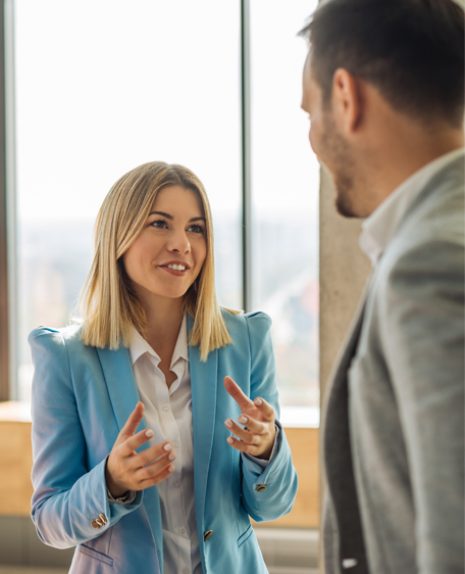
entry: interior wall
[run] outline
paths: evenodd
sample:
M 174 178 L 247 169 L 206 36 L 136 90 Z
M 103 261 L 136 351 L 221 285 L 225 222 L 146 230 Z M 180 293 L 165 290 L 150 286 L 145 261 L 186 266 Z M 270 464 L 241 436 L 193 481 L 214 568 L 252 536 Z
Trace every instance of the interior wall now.
M 358 240 L 360 233 L 361 220 L 355 219 L 347 219 L 337 214 L 335 206 L 335 193 L 332 181 L 325 170 L 321 170 L 320 199 L 320 367 L 320 389 L 323 402 L 331 374 L 348 333 L 354 314 L 357 309 L 370 269 L 370 263 L 359 247 Z

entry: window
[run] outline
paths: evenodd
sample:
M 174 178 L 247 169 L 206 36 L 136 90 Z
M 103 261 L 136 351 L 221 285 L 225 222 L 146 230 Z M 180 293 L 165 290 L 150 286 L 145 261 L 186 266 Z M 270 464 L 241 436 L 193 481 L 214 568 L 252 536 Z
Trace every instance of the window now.
M 32 369 L 26 335 L 38 324 L 65 325 L 76 311 L 77 299 L 91 261 L 93 224 L 100 203 L 114 181 L 127 170 L 143 162 L 157 159 L 185 164 L 196 172 L 205 184 L 211 201 L 215 226 L 217 281 L 220 302 L 227 307 L 243 308 L 244 284 L 250 295 L 249 308 L 266 310 L 274 319 L 273 332 L 282 405 L 306 407 L 303 424 L 309 424 L 308 409 L 318 410 L 318 377 L 317 170 L 308 146 L 306 122 L 300 110 L 301 71 L 307 46 L 296 34 L 313 8 L 309 2 L 273 0 L 251 2 L 248 13 L 250 80 L 248 152 L 250 156 L 250 187 L 244 201 L 249 206 L 250 236 L 245 245 L 250 262 L 250 272 L 243 278 L 243 209 L 241 127 L 241 2 L 174 0 L 167 2 L 142 0 L 129 4 L 122 0 L 42 0 L 15 0 L 15 18 L 17 256 L 18 296 L 15 300 L 17 360 L 13 398 L 29 399 Z
M 91 261 L 93 224 L 99 207 L 110 186 L 126 171 L 145 161 L 160 160 L 185 164 L 198 174 L 207 188 L 215 217 L 219 288 L 225 305 L 241 308 L 241 269 L 240 184 L 239 13 L 236 5 L 211 0 L 158 2 L 139 0 L 130 6 L 124 0 L 44 0 L 16 0 L 16 32 L 17 154 L 19 326 L 17 333 L 19 360 L 17 398 L 27 400 L 30 392 L 31 366 L 26 334 L 38 324 L 64 325 L 75 311 L 79 293 Z
M 300 108 L 303 64 L 308 46 L 297 34 L 315 6 L 307 1 L 258 0 L 250 3 L 251 96 L 252 218 L 252 265 L 251 270 L 252 306 L 264 309 L 273 319 L 273 339 L 279 378 L 281 403 L 293 409 L 284 419 L 285 424 L 318 425 L 319 386 L 318 343 L 318 177 L 319 169 L 308 143 L 308 125 Z

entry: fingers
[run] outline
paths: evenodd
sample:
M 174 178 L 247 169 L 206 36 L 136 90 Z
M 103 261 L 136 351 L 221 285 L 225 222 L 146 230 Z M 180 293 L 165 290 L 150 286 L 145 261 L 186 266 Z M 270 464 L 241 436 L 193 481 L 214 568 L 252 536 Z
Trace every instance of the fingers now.
M 119 434 L 116 442 L 119 443 L 134 434 L 137 428 L 143 417 L 144 409 L 143 402 L 139 401 L 132 412 L 129 416 L 125 424 L 122 428 Z
M 159 459 L 168 457 L 172 462 L 177 457 L 171 444 L 167 441 L 156 444 L 133 457 L 131 464 L 131 468 L 135 470 L 150 465 Z
M 227 376 L 224 380 L 224 384 L 225 388 L 228 393 L 236 402 L 242 410 L 246 410 L 254 407 L 254 403 L 244 393 L 231 377 Z
M 273 407 L 264 399 L 260 397 L 254 399 L 253 403 L 260 412 L 262 416 L 263 420 L 271 422 L 275 420 L 275 412 Z
M 241 416 L 239 419 L 240 422 L 247 425 L 245 428 L 242 427 L 230 418 L 225 421 L 225 425 L 230 431 L 244 442 L 248 444 L 257 446 L 259 443 L 259 437 L 266 434 L 268 429 L 265 425 L 249 417 Z
M 234 436 L 229 436 L 227 439 L 228 444 L 238 451 L 246 453 L 250 455 L 262 458 L 269 458 L 275 438 L 275 427 L 274 422 L 261 422 L 249 416 L 241 415 L 239 418 L 239 422 L 248 426 L 243 427 L 231 419 L 225 420 L 225 425 Z
M 271 455 L 275 439 L 276 433 L 274 428 L 265 435 L 253 435 L 253 443 L 249 443 L 235 436 L 229 436 L 227 439 L 228 444 L 232 447 L 237 450 L 259 458 L 262 458 L 268 460 Z
M 138 470 L 135 474 L 135 478 L 139 484 L 139 489 L 144 489 L 152 485 L 157 484 L 171 475 L 175 471 L 174 454 L 170 453 L 166 453 L 163 457 L 159 459 L 155 462 Z
M 107 460 L 106 473 L 107 485 L 112 493 L 123 492 L 130 490 L 140 490 L 160 482 L 168 477 L 174 470 L 175 453 L 171 444 L 166 441 L 155 445 L 139 453 L 129 448 L 126 443 L 134 444 L 139 435 L 143 434 L 144 431 L 132 437 L 123 444 L 112 450 Z M 126 452 L 130 452 L 129 456 L 122 455 L 124 448 Z
M 233 436 L 229 436 L 227 439 L 228 444 L 237 450 L 251 455 L 256 457 L 257 450 L 257 446 L 249 444 Z
M 120 443 L 119 447 L 121 451 L 121 455 L 127 457 L 133 455 L 136 450 L 143 444 L 153 438 L 154 434 L 153 430 L 149 429 L 144 429 L 136 434 L 128 437 L 124 442 Z
M 165 480 L 174 472 L 175 468 L 173 464 L 169 463 L 168 465 L 163 468 L 156 474 L 147 478 L 142 479 L 140 483 L 140 489 L 145 489 L 160 483 Z

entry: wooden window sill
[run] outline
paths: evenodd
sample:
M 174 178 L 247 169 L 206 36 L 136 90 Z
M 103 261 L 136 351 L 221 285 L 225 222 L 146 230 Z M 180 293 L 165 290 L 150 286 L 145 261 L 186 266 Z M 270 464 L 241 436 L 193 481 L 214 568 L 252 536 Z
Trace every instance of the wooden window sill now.
M 30 502 L 32 493 L 31 472 L 32 451 L 31 446 L 31 418 L 28 403 L 9 401 L 0 403 L 0 515 L 10 515 L 21 516 L 30 514 Z M 304 528 L 317 528 L 319 521 L 319 456 L 318 452 L 319 432 L 317 428 L 286 428 L 286 433 L 293 455 L 293 460 L 299 476 L 299 490 L 295 506 L 291 513 L 276 521 L 263 525 Z

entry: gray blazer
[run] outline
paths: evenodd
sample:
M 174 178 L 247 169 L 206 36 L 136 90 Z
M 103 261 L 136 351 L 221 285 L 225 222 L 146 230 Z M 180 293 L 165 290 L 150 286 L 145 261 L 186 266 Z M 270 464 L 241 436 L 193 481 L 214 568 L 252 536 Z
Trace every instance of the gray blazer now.
M 371 277 L 360 312 L 334 375 L 326 403 L 322 436 L 326 487 L 324 518 L 324 554 L 327 573 L 374 574 L 459 574 L 464 572 L 464 166 L 462 157 L 432 178 L 405 215 Z

